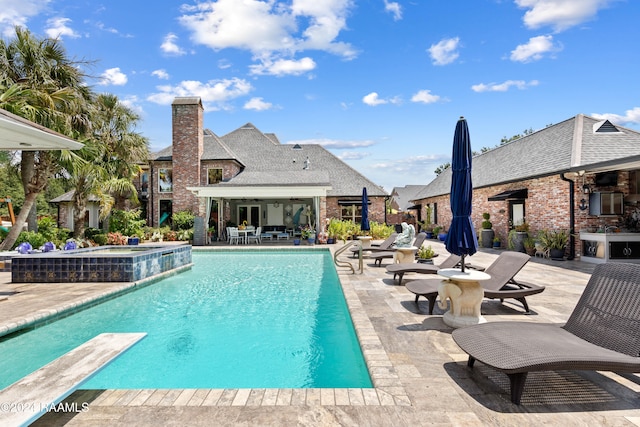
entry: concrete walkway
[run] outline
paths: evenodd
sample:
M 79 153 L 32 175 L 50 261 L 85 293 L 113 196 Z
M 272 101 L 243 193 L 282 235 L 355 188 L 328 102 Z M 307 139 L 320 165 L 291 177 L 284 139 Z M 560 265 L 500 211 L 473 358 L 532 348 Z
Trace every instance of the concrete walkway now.
M 520 406 L 511 405 L 509 398 L 509 381 L 505 375 L 477 363 L 472 371 L 466 367 L 466 356 L 451 339 L 451 329 L 442 322 L 442 311 L 436 307 L 434 315 L 427 315 L 427 301 L 423 299 L 418 308 L 414 303 L 414 296 L 403 287 L 394 285 L 393 276 L 385 271 L 386 260 L 381 267 L 374 267 L 373 261 L 365 262 L 365 274 L 353 274 L 345 270 L 339 273 L 356 328 L 375 386 L 371 389 L 110 390 L 77 391 L 67 398 L 68 407 L 88 408 L 78 412 L 48 413 L 34 424 L 44 426 L 156 426 L 160 425 L 207 426 L 268 425 L 339 426 L 482 426 L 597 425 L 640 426 L 640 379 L 637 375 L 590 372 L 559 372 L 531 373 Z M 546 285 L 545 292 L 528 298 L 532 314 L 525 315 L 518 301 L 484 300 L 482 310 L 487 321 L 565 322 L 588 280 L 594 265 L 576 261 L 551 261 L 532 258 L 517 277 L 524 281 Z M 104 294 L 111 285 L 80 284 L 68 285 L 11 285 L 7 276 L 0 275 L 0 296 L 8 294 L 8 298 L 0 303 L 0 332 L 10 323 L 33 317 L 32 312 L 57 312 L 60 306 Z M 488 266 L 500 252 L 489 249 L 481 251 L 467 260 L 474 265 Z M 436 264 L 447 255 L 441 242 L 429 241 L 438 254 Z M 425 276 L 409 273 L 403 282 Z

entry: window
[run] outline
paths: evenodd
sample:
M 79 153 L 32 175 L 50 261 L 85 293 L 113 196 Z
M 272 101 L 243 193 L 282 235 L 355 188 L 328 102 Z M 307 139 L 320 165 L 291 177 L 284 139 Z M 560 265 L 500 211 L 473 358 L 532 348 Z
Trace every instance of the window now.
M 165 168 L 159 169 L 158 173 L 159 177 L 158 181 L 159 183 L 159 193 L 165 193 L 172 192 L 172 169 Z
M 341 205 L 341 219 L 346 220 L 350 220 L 356 223 L 360 223 L 362 216 L 362 204 L 354 205 Z
M 211 185 L 219 183 L 222 179 L 222 169 L 220 168 L 209 168 L 208 171 L 208 184 Z

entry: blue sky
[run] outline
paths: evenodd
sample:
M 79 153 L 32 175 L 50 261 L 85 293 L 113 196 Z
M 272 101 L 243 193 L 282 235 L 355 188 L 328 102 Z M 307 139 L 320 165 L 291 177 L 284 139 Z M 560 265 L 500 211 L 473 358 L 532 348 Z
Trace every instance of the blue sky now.
M 629 0 L 360 0 L 234 0 L 165 2 L 108 0 L 0 0 L 0 22 L 5 40 L 12 36 L 15 23 L 26 27 L 39 36 L 60 37 L 70 57 L 95 61 L 88 70 L 95 78 L 91 82 L 97 92 L 114 93 L 143 117 L 137 130 L 149 138 L 153 151 L 171 145 L 171 103 L 175 96 L 201 96 L 205 109 L 205 127 L 222 136 L 250 121 L 262 131 L 275 133 L 283 143 L 319 143 L 389 192 L 395 186 L 430 183 L 436 167 L 450 160 L 453 134 L 458 116 L 467 117 L 473 150 L 496 146 L 502 137 L 510 137 L 527 129 L 537 130 L 583 113 L 640 131 L 639 40 L 640 2 Z

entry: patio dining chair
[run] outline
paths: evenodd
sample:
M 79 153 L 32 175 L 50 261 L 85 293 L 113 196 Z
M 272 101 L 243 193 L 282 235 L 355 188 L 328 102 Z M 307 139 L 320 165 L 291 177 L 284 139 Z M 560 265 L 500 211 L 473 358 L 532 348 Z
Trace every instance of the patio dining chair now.
M 244 239 L 239 233 L 237 228 L 235 227 L 229 227 L 229 244 L 235 244 L 244 243 Z
M 249 243 L 253 240 L 256 244 L 261 243 L 262 231 L 262 227 L 258 226 L 255 230 L 253 234 L 248 234 L 247 237 L 247 243 Z

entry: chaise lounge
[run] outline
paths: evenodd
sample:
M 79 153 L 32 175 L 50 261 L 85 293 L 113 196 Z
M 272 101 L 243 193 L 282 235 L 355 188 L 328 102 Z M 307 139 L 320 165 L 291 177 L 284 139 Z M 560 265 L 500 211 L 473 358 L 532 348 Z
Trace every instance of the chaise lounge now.
M 385 259 L 389 259 L 394 258 L 396 249 L 394 247 L 389 250 L 381 251 L 375 251 L 369 254 L 368 258 L 374 260 L 374 266 L 381 266 L 382 260 Z M 416 248 L 420 248 L 424 242 L 426 238 L 426 234 L 421 232 L 417 234 L 411 246 L 415 246 Z
M 510 399 L 515 404 L 520 404 L 528 372 L 564 370 L 582 370 L 640 373 L 640 266 L 626 263 L 604 263 L 596 267 L 578 303 L 565 325 L 561 327 L 553 324 L 538 324 L 530 322 L 491 322 L 454 330 L 452 335 L 454 340 L 469 356 L 467 365 L 472 368 L 476 360 L 507 374 L 510 380 Z
M 386 272 L 394 274 L 394 282 L 398 277 L 398 285 L 402 284 L 404 274 L 409 273 L 432 274 L 436 274 L 439 269 L 446 268 L 454 268 L 460 263 L 461 257 L 457 255 L 452 254 L 438 265 L 415 263 L 401 263 L 391 264 L 386 266 Z
M 501 303 L 505 299 L 512 298 L 517 300 L 522 303 L 526 313 L 531 312 L 525 297 L 543 292 L 545 288 L 544 286 L 518 281 L 514 277 L 524 266 L 529 261 L 530 256 L 526 254 L 518 252 L 509 251 L 501 253 L 491 265 L 484 270 L 491 278 L 480 283 L 484 290 L 484 297 L 492 299 L 500 299 Z M 415 294 L 415 301 L 418 305 L 419 296 L 423 296 L 429 300 L 430 306 L 430 315 L 433 308 L 437 294 L 438 287 L 442 280 L 437 278 L 416 280 L 409 282 L 405 285 L 406 289 Z

